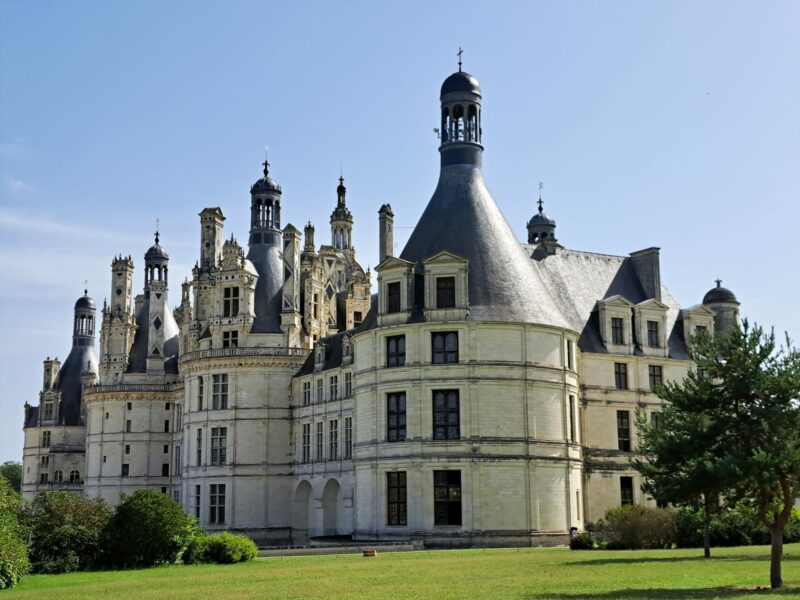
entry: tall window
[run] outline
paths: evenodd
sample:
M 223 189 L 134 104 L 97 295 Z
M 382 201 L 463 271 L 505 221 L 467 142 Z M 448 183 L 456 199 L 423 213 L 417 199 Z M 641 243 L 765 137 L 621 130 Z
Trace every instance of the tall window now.
M 462 521 L 461 508 L 461 471 L 457 470 L 433 471 L 434 481 L 434 525 L 461 525 Z
M 131 446 L 128 444 L 127 443 L 124 447 L 124 454 L 129 455 L 131 452 Z
M 660 427 L 661 421 L 661 416 L 659 412 L 653 412 L 651 413 L 650 414 L 650 421 L 651 427 L 656 428 Z
M 71 470 L 69 475 L 69 479 L 70 483 L 80 483 L 80 476 L 79 471 L 75 470 Z
M 391 336 L 386 338 L 387 344 L 387 366 L 392 367 L 403 366 L 405 363 L 405 335 L 400 335 L 398 336 Z
M 648 320 L 647 325 L 648 345 L 651 347 L 660 347 L 659 324 L 657 321 L 652 321 Z
M 204 380 L 203 376 L 198 376 L 197 400 L 197 410 L 202 412 L 204 404 Z
M 338 420 L 334 419 L 329 421 L 329 449 L 328 460 L 338 460 L 339 456 L 338 447 Z
M 238 331 L 224 331 L 222 340 L 223 348 L 234 348 L 238 347 Z
M 454 308 L 456 305 L 455 290 L 455 277 L 436 277 L 436 308 Z
M 45 455 L 40 457 L 40 466 L 44 468 L 50 467 L 49 466 L 49 455 Z
M 121 466 L 121 477 L 125 477 L 129 476 L 129 464 L 125 463 L 124 462 Z
M 403 441 L 406 439 L 406 396 L 405 392 L 387 394 L 387 439 L 390 442 Z
M 127 432 L 131 432 L 132 430 L 132 420 L 128 419 L 127 421 L 126 419 L 125 430 Z
M 214 374 L 212 380 L 212 406 L 214 410 L 223 410 L 228 408 L 228 374 Z
M 387 526 L 403 526 L 407 525 L 407 494 L 406 471 L 398 472 L 387 472 Z
M 209 491 L 209 524 L 225 524 L 225 504 L 226 488 L 225 484 L 211 484 Z
M 213 427 L 211 430 L 211 465 L 224 465 L 227 461 L 227 427 Z
M 576 400 L 575 396 L 570 395 L 568 398 L 568 408 L 569 430 L 569 442 L 576 442 L 577 419 L 576 412 Z
M 624 339 L 623 318 L 613 317 L 611 319 L 612 341 L 613 344 L 625 344 Z
M 352 459 L 353 444 L 352 417 L 345 417 L 344 422 L 344 449 L 343 451 L 345 459 Z
M 614 363 L 615 384 L 616 388 L 623 390 L 628 389 L 627 363 Z
M 169 476 L 169 463 L 163 463 L 162 466 L 162 470 L 161 474 L 164 478 Z
M 40 482 L 41 484 L 45 484 L 48 483 L 49 474 L 45 472 L 40 474 Z
M 458 332 L 432 332 L 432 360 L 433 364 L 453 364 L 458 363 Z
M 401 311 L 401 286 L 400 282 L 387 283 L 387 313 L 396 313 Z
M 630 452 L 631 450 L 630 411 L 617 411 L 618 446 L 619 451 Z
M 199 519 L 201 510 L 201 485 L 194 485 L 194 514 L 197 519 Z
M 51 432 L 49 431 L 43 431 L 42 434 L 42 447 L 49 447 L 51 444 Z
M 170 422 L 169 420 L 165 420 L 164 423 L 164 431 L 165 433 L 169 433 L 170 431 Z
M 307 381 L 303 383 L 303 405 L 306 406 L 311 404 L 311 381 Z
M 174 467 L 173 472 L 178 476 L 181 472 L 181 446 L 177 444 L 174 448 L 174 453 L 173 457 L 174 463 Z
M 53 419 L 53 402 L 45 402 L 44 405 L 43 420 L 47 421 Z
M 566 355 L 567 363 L 567 368 L 573 370 L 575 369 L 575 361 L 574 342 L 569 339 L 566 343 L 566 349 L 567 357 Z
M 363 315 L 362 311 L 354 311 L 353 318 L 353 327 L 356 328 L 360 326 L 363 322 Z
M 324 444 L 323 446 L 324 430 L 323 432 L 324 422 L 316 422 L 316 460 L 321 462 L 324 458 Z
M 346 372 L 344 376 L 344 397 L 349 399 L 352 395 L 352 372 Z
M 339 396 L 338 376 L 331 376 L 329 379 L 329 400 L 332 401 L 338 400 Z
M 62 483 L 63 481 L 63 472 L 60 470 L 56 470 L 53 475 L 53 482 L 56 483 Z
M 198 427 L 196 437 L 196 466 L 202 466 L 202 429 Z
M 315 293 L 312 296 L 312 315 L 313 319 L 318 320 L 319 318 L 319 294 Z
M 648 369 L 649 373 L 649 381 L 651 390 L 663 384 L 663 370 L 662 366 L 658 365 L 649 365 Z
M 318 379 L 316 382 L 316 402 L 319 403 L 323 402 L 324 398 L 324 384 L 322 379 Z
M 460 438 L 460 425 L 459 394 L 459 390 L 437 390 L 433 392 L 433 438 L 436 440 L 454 440 Z
M 621 505 L 625 506 L 634 504 L 633 478 L 631 477 L 622 476 L 620 479 L 620 487 Z
M 310 460 L 311 429 L 311 423 L 306 423 L 302 425 L 302 438 L 301 442 L 302 448 L 302 462 L 307 464 Z
M 239 308 L 240 288 L 236 287 L 225 287 L 223 290 L 223 317 L 234 317 L 239 315 Z

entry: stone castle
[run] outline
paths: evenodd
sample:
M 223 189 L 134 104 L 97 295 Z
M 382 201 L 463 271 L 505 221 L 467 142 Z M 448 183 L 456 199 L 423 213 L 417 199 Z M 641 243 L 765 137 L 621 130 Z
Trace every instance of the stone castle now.
M 110 296 L 98 316 L 94 301 L 85 294 L 75 305 L 72 351 L 63 363 L 47 358 L 38 405 L 25 404 L 24 496 L 61 488 L 116 503 L 122 494 L 149 487 L 170 495 L 207 530 L 237 530 L 264 544 L 304 544 L 316 536 L 348 536 L 360 540 L 419 540 L 433 546 L 561 544 L 569 533 L 620 504 L 650 504 L 628 462 L 637 445 L 635 416 L 642 412 L 657 420 L 659 401 L 651 390 L 662 382 L 682 378 L 692 367 L 690 337 L 696 331 L 728 328 L 739 317 L 737 297 L 718 282 L 695 307 L 681 308 L 661 283 L 658 248 L 646 248 L 621 257 L 567 249 L 556 240 L 556 223 L 539 208 L 527 225 L 528 243 L 519 243 L 488 190 L 482 172 L 481 92 L 477 79 L 458 68 L 441 87 L 440 174 L 436 190 L 399 257 L 393 254 L 393 211 L 387 203 L 378 212 L 380 248 L 376 294 L 371 294 L 371 273 L 357 262 L 344 181 L 340 178 L 328 245 L 316 246 L 311 223 L 301 231 L 281 221 L 282 188 L 270 177 L 269 163 L 250 190 L 251 225 L 246 249 L 222 231 L 225 218 L 218 207 L 200 211 L 200 252 L 190 280 L 182 282 L 179 306 L 169 308 L 169 258 L 158 237 L 144 255 L 144 293 L 134 292 L 134 263 L 129 255 L 112 260 Z M 99 324 L 99 354 L 94 348 Z

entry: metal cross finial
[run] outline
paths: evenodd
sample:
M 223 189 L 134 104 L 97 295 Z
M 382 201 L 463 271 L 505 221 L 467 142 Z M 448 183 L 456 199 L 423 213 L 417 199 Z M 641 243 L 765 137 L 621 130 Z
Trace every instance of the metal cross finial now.
M 84 295 L 87 296 L 88 296 L 88 279 L 84 280 Z
M 463 51 L 461 47 L 459 47 L 459 50 L 457 54 L 459 61 L 458 59 L 459 72 L 461 72 L 462 68 L 462 58 Z
M 539 208 L 539 212 L 542 213 L 543 211 L 543 203 L 542 196 L 543 182 L 539 181 L 539 198 L 537 203 Z
M 718 288 L 722 286 L 721 285 L 722 280 L 718 278 L 718 279 L 715 280 L 716 284 Z
M 160 219 L 156 219 L 156 245 L 158 242 L 158 227 L 161 221 Z

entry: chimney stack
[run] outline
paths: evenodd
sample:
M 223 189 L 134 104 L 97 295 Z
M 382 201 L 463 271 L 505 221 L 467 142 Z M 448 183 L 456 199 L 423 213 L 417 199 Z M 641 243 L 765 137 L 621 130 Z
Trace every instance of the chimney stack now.
M 390 204 L 383 204 L 379 211 L 379 262 L 383 262 L 388 257 L 393 256 L 393 213 Z

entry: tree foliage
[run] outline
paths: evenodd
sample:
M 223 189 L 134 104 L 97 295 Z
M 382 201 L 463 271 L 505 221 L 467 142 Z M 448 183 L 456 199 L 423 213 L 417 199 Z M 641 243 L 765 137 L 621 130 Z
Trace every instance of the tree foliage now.
M 30 565 L 27 555 L 27 550 L 18 518 L 20 502 L 19 497 L 5 478 L 0 477 L 0 590 L 15 586 L 21 577 L 29 571 Z
M 22 475 L 22 463 L 11 461 L 5 461 L 0 467 L 0 476 L 6 479 L 9 483 L 11 487 L 15 492 L 20 493 L 21 489 Z
M 90 499 L 68 492 L 55 491 L 38 494 L 31 504 L 22 510 L 23 520 L 29 532 L 30 555 L 33 571 L 39 573 L 61 573 L 94 568 L 100 561 L 104 531 L 111 520 L 113 512 L 111 507 L 101 499 Z

